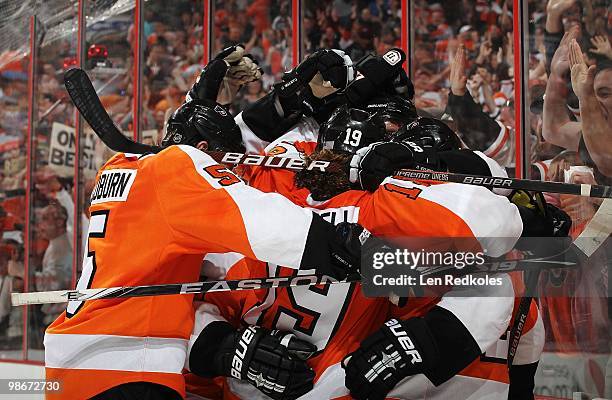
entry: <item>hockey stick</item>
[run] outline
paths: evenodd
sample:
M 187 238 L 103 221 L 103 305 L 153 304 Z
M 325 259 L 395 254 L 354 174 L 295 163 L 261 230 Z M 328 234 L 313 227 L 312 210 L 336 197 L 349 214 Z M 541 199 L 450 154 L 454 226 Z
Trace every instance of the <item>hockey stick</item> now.
M 222 280 L 186 283 L 150 285 L 127 287 L 97 288 L 24 293 L 11 293 L 12 306 L 37 304 L 58 303 L 69 301 L 78 301 L 119 298 L 184 294 L 197 294 L 237 290 L 251 290 L 290 287 L 357 282 L 361 280 L 359 276 L 353 276 L 341 281 L 328 276 L 316 275 L 255 278 L 232 280 Z M 467 268 L 459 269 L 452 265 L 434 267 L 419 267 L 415 269 L 424 276 L 437 276 L 452 271 L 453 275 L 462 276 L 480 272 L 497 273 L 504 273 L 528 270 L 536 268 L 544 268 L 548 269 L 573 267 L 577 263 L 570 261 L 559 261 L 553 260 L 569 251 L 566 249 L 561 253 L 553 256 L 528 260 L 501 260 L 477 265 Z
M 509 345 L 507 357 L 507 364 L 509 368 L 512 364 L 514 359 L 520 342 L 533 297 L 531 296 L 521 297 L 513 324 L 510 330 Z M 524 271 L 524 284 L 526 292 L 535 290 L 539 280 L 541 269 Z
M 512 189 L 521 189 L 540 192 L 545 192 L 576 195 L 588 197 L 605 198 L 612 198 L 612 187 L 603 185 L 575 184 L 562 183 L 510 178 L 492 177 L 444 172 L 421 171 L 409 170 L 401 170 L 396 172 L 396 175 L 405 178 L 419 180 L 426 180 L 446 182 L 450 182 L 495 188 Z
M 488 188 L 521 189 L 534 191 L 576 195 L 589 197 L 606 198 L 612 198 L 612 187 L 603 185 L 573 184 L 510 178 L 494 177 L 446 172 L 425 171 L 417 170 L 403 169 L 395 172 L 394 176 L 410 180 L 419 180 L 457 183 L 488 187 Z M 305 169 L 323 172 L 340 169 L 340 165 L 326 161 L 314 161 L 308 165 L 303 159 L 276 156 L 272 156 L 225 152 L 207 152 L 212 158 L 221 163 L 239 165 L 244 165 L 301 170 Z
M 119 152 L 142 154 L 142 153 L 158 153 L 163 148 L 138 143 L 125 137 L 115 125 L 101 103 L 89 78 L 83 70 L 74 68 L 66 72 L 64 76 L 65 86 L 76 107 L 103 142 L 112 150 Z M 574 184 L 507 178 L 501 178 L 443 172 L 435 172 L 411 170 L 398 170 L 394 175 L 409 179 L 460 183 L 494 188 L 517 189 L 605 198 L 612 198 L 612 187 L 600 185 Z M 218 162 L 227 164 L 259 166 L 297 170 L 307 169 L 324 172 L 343 168 L 338 164 L 325 161 L 315 161 L 307 165 L 305 161 L 301 159 L 278 156 L 269 156 L 238 153 L 208 152 L 210 156 Z
M 83 69 L 74 68 L 65 72 L 64 77 L 64 81 L 66 89 L 72 101 L 83 117 L 91 127 L 96 134 L 111 150 L 130 153 L 138 153 L 159 152 L 161 148 L 142 144 L 131 140 L 124 136 L 114 123 L 104 108 L 95 90 L 91 81 Z

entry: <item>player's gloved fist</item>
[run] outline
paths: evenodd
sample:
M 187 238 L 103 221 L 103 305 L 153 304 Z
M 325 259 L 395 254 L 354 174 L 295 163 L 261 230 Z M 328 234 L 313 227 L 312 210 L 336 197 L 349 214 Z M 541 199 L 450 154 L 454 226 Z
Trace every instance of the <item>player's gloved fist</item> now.
M 345 357 L 341 364 L 346 374 L 345 385 L 350 391 L 351 396 L 358 400 L 367 399 L 371 400 L 382 399 L 405 377 L 426 372 L 438 362 L 439 354 L 435 341 L 425 321 L 421 318 L 414 318 L 403 321 L 393 319 L 388 321 L 377 331 L 361 342 L 360 347 L 354 352 Z
M 242 85 L 260 79 L 263 71 L 258 67 L 257 63 L 250 54 L 245 54 L 245 49 L 243 44 L 238 44 L 229 47 L 221 51 L 209 64 L 205 66 L 201 73 L 187 95 L 187 101 L 194 99 L 208 99 L 224 105 L 230 104 L 233 100 L 237 92 Z
M 318 72 L 320 73 L 324 81 L 329 82 L 335 89 L 340 90 L 344 89 L 353 78 L 353 67 L 352 60 L 342 50 L 332 49 L 325 49 L 317 51 L 308 57 L 293 70 L 288 73 L 293 73 L 296 78 L 303 84 L 309 84 Z
M 253 326 L 237 330 L 225 321 L 216 321 L 209 324 L 202 332 L 192 348 L 189 361 L 191 371 L 199 375 L 208 377 L 225 376 L 247 381 L 272 399 L 285 400 L 296 399 L 312 389 L 315 375 L 312 369 L 307 365 L 306 360 L 316 352 L 316 346 L 299 339 L 290 333 Z M 198 351 L 208 345 L 203 354 Z M 203 335 L 206 340 L 199 342 Z
M 510 201 L 518 207 L 523 223 L 523 228 L 522 237 L 567 237 L 572 223 L 571 218 L 562 210 L 546 202 L 542 192 L 536 192 L 532 194 L 524 190 L 515 190 L 509 196 Z
M 343 279 L 352 274 L 359 274 L 361 262 L 362 249 L 365 243 L 373 238 L 368 230 L 367 230 L 360 225 L 355 223 L 343 222 L 335 226 L 335 240 L 330 242 L 330 253 L 332 258 L 332 262 L 335 266 L 334 271 L 327 274 L 338 278 Z
M 345 88 L 353 78 L 353 65 L 349 57 L 341 50 L 322 49 L 309 56 L 296 67 L 283 75 L 282 81 L 273 87 L 282 112 L 280 116 L 287 116 L 294 113 L 302 113 L 306 115 L 313 115 L 324 103 L 323 98 Z
M 361 189 L 374 192 L 386 177 L 393 175 L 396 170 L 403 168 L 417 168 L 419 165 L 418 161 L 425 156 L 425 151 L 421 147 L 402 142 L 376 142 L 358 150 L 352 158 L 349 165 L 349 181 Z
M 374 96 L 380 93 L 380 91 L 394 86 L 394 82 L 397 78 L 398 94 L 405 89 L 399 89 L 406 85 L 405 92 L 409 93 L 408 83 L 400 77 L 403 62 L 407 59 L 405 54 L 399 47 L 388 50 L 383 56 L 367 55 L 357 62 L 355 66 L 357 73 L 356 78 L 349 84 L 345 90 L 346 97 L 352 103 L 356 105 L 362 104 Z M 399 83 L 401 79 L 404 83 Z
M 245 84 L 259 80 L 263 76 L 263 71 L 259 66 L 257 60 L 255 60 L 251 54 L 246 54 L 236 63 L 231 64 L 225 76 L 232 84 L 241 86 Z
M 523 225 L 523 230 L 520 238 L 515 247 L 522 250 L 531 250 L 536 252 L 540 256 L 548 256 L 560 253 L 570 245 L 571 240 L 568 236 L 572 223 L 571 218 L 562 210 L 546 202 L 542 192 L 535 192 L 532 194 L 524 190 L 515 190 L 509 196 L 510 201 L 516 205 L 519 211 Z M 545 237 L 558 238 L 566 238 L 566 240 L 548 240 L 537 243 L 533 240 L 526 238 L 547 238 Z

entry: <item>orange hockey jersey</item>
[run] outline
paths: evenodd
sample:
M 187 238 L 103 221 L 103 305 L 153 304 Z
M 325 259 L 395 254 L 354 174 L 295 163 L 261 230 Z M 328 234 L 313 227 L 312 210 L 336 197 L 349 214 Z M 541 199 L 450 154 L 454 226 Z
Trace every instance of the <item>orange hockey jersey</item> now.
M 88 247 L 77 289 L 189 282 L 197 281 L 205 253 L 238 252 L 248 257 L 296 267 L 300 265 L 313 216 L 312 212 L 296 206 L 280 195 L 264 193 L 248 186 L 234 174 L 205 154 L 190 146 L 172 146 L 158 154 L 140 156 L 120 153 L 111 158 L 98 173 L 96 186 L 92 193 Z M 193 328 L 193 295 L 172 295 L 81 302 L 71 301 L 62 315 L 47 328 L 44 341 L 47 379 L 56 379 L 62 382 L 62 392 L 56 395 L 49 394 L 47 398 L 86 399 L 119 384 L 137 381 L 146 381 L 168 386 L 184 396 L 185 390 L 181 371 L 186 359 L 188 340 Z
M 479 248 L 487 248 L 490 255 L 501 255 L 511 249 L 523 228 L 516 207 L 505 198 L 495 195 L 484 188 L 454 184 L 426 185 L 388 178 L 374 194 L 361 191 L 348 191 L 324 202 L 312 201 L 306 189 L 297 189 L 293 182 L 293 172 L 255 168 L 248 176 L 250 184 L 264 191 L 276 191 L 286 196 L 297 204 L 310 207 L 330 222 L 359 222 L 376 235 L 387 238 L 410 237 L 476 238 Z M 199 315 L 201 320 L 196 333 L 213 320 L 226 319 L 235 325 L 252 324 L 292 331 L 298 336 L 316 345 L 320 352 L 309 361 L 316 374 L 315 388 L 303 398 L 341 398 L 349 394 L 344 385 L 344 373 L 339 364 L 343 357 L 357 348 L 360 341 L 379 328 L 392 315 L 393 305 L 385 298 L 367 298 L 362 293 L 359 284 L 336 284 L 325 287 L 304 287 L 236 293 L 219 293 L 208 295 Z M 461 298 L 465 312 L 458 317 L 466 316 L 478 305 L 488 316 L 477 321 L 470 321 L 476 332 L 466 323 L 484 353 L 498 342 L 499 338 L 507 329 L 514 300 L 511 283 L 505 278 L 504 285 L 493 294 L 499 297 Z M 286 275 L 294 272 L 273 264 L 258 263 L 243 259 L 229 269 L 228 279 L 247 276 L 256 277 Z M 295 156 L 299 153 L 312 151 L 314 144 L 293 131 L 267 148 L 276 155 Z M 225 390 L 228 398 L 263 398 L 259 391 L 247 383 L 227 378 Z M 441 299 L 424 299 L 421 310 L 426 311 Z M 423 385 L 418 385 L 416 391 L 423 394 Z M 502 385 L 506 390 L 507 374 Z M 480 292 L 481 297 L 492 294 Z

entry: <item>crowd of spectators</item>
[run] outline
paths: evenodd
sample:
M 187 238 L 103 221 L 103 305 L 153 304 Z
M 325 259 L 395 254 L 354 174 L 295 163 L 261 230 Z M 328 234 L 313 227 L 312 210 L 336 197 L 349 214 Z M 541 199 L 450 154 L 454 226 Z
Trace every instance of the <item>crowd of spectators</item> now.
M 442 1 L 438 2 L 418 0 L 414 8 L 414 56 L 412 60 L 413 79 L 415 87 L 416 107 L 438 117 L 443 117 L 447 105 L 450 83 L 451 63 L 459 47 L 463 48 L 466 54 L 466 64 L 467 86 L 471 95 L 487 114 L 509 126 L 514 127 L 513 99 L 514 93 L 514 70 L 512 1 Z
M 65 42 L 57 42 L 52 46 L 42 49 L 39 54 L 35 122 L 34 126 L 32 174 L 34 190 L 30 192 L 31 206 L 31 228 L 29 246 L 29 287 L 24 289 L 24 242 L 27 203 L 25 198 L 26 180 L 26 142 L 28 122 L 28 96 L 27 75 L 28 57 L 20 57 L 3 67 L 0 77 L 0 137 L 2 168 L 0 175 L 0 247 L 2 251 L 0 258 L 0 346 L 3 350 L 20 348 L 23 328 L 22 309 L 11 309 L 9 295 L 10 291 L 63 289 L 71 286 L 72 274 L 72 216 L 68 222 L 68 216 L 74 212 L 71 198 L 72 176 L 58 173 L 48 166 L 50 139 L 53 124 L 58 123 L 73 126 L 74 108 L 61 99 L 65 97 L 60 83 L 62 68 L 62 52 L 70 50 Z M 41 332 L 61 311 L 61 305 L 31 308 L 29 322 L 32 334 L 30 342 L 33 348 L 42 348 Z
M 545 6 L 534 3 L 539 16 L 533 27 L 535 39 L 530 54 L 539 61 L 530 66 L 530 89 L 534 95 L 531 101 L 542 105 L 541 110 L 536 106 L 530 115 L 540 127 L 536 134 L 541 145 L 535 159 L 549 166 L 545 174 L 546 179 L 562 182 L 611 185 L 612 181 L 612 128 L 610 96 L 612 92 L 612 52 L 610 48 L 610 36 L 612 29 L 609 10 L 611 2 L 604 0 L 549 0 Z M 609 292 L 606 265 L 610 263 L 605 254 L 579 271 L 572 272 L 564 288 L 572 297 L 551 299 L 544 297 L 542 303 L 548 317 L 547 348 L 551 350 L 564 351 L 602 352 L 609 351 L 610 331 L 609 320 L 600 318 L 611 312 L 603 296 Z M 557 204 L 571 216 L 574 223 L 572 237 L 579 236 L 602 202 L 591 198 L 561 195 L 556 198 Z M 559 315 L 570 306 L 573 312 L 568 315 L 572 329 L 563 331 L 558 330 L 568 321 L 559 320 Z M 579 292 L 603 295 L 601 299 L 586 299 L 575 294 Z
M 262 81 L 249 84 L 247 88 L 239 94 L 232 111 L 236 112 L 260 98 L 269 91 L 272 85 L 280 80 L 282 73 L 292 67 L 292 40 L 291 0 L 222 1 L 216 0 L 214 9 L 213 48 L 215 52 L 235 43 L 244 43 L 248 53 L 252 54 L 262 67 L 264 74 Z M 318 49 L 333 48 L 344 50 L 354 61 L 371 52 L 383 53 L 391 47 L 400 46 L 401 22 L 401 8 L 399 0 L 354 1 L 346 0 L 332 1 L 304 1 L 302 5 L 302 44 L 301 53 L 304 58 Z
M 0 72 L 0 234 L 0 349 L 5 350 L 21 349 L 22 323 L 21 310 L 14 311 L 10 305 L 10 292 L 23 290 L 24 276 L 23 272 L 25 209 L 25 193 L 24 186 L 26 161 L 25 150 L 25 141 L 27 125 L 27 60 L 12 52 L 5 52 L 0 58 L 5 62 Z
M 609 0 L 548 0 L 548 2 L 528 1 L 529 28 L 525 45 L 528 50 L 526 99 L 527 111 L 524 137 L 527 159 L 532 165 L 526 173 L 530 178 L 562 182 L 609 185 L 612 181 L 612 49 L 610 42 L 612 27 Z M 512 2 L 505 0 L 481 1 L 421 1 L 416 2 L 413 22 L 415 41 L 412 65 L 416 107 L 424 112 L 446 120 L 462 137 L 467 144 L 495 158 L 512 174 L 515 169 L 515 129 L 517 124 L 514 107 L 515 64 Z M 571 271 L 560 276 L 544 273 L 540 282 L 540 303 L 547 333 L 546 349 L 550 351 L 609 353 L 610 334 L 609 311 L 607 301 L 608 285 L 606 268 L 610 255 L 600 255 L 579 271 Z M 572 237 L 577 238 L 602 204 L 600 200 L 580 196 L 547 194 L 547 199 L 568 213 L 573 220 Z
M 284 71 L 292 68 L 292 35 L 291 0 L 255 0 L 251 1 L 237 0 L 215 0 L 212 33 L 213 41 L 213 54 L 230 45 L 241 43 L 245 44 L 247 53 L 251 54 L 259 64 L 264 73 L 262 81 L 249 84 L 247 88 L 240 92 L 232 108 L 232 112 L 236 113 L 241 109 L 262 97 L 271 87 L 273 83 L 279 81 Z
M 320 48 L 335 48 L 343 50 L 355 61 L 371 52 L 382 54 L 392 47 L 400 47 L 401 29 L 401 5 L 399 0 L 371 0 L 359 1 L 336 0 L 328 2 L 320 1 L 305 1 L 305 11 L 303 21 L 304 38 L 303 49 L 307 55 Z

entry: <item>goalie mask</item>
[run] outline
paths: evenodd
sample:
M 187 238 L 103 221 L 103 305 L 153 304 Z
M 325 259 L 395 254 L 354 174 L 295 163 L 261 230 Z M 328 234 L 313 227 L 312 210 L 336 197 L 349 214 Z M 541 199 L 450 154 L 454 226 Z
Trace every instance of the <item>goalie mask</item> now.
M 322 125 L 319 133 L 317 150 L 326 149 L 338 152 L 353 154 L 359 149 L 375 142 L 389 141 L 396 131 L 417 118 L 415 107 L 410 101 L 399 96 L 375 98 L 360 108 L 344 105 L 335 110 L 327 122 Z
M 245 152 L 240 130 L 230 113 L 223 107 L 211 101 L 194 99 L 185 103 L 178 108 L 168 120 L 165 135 L 161 144 L 163 148 L 172 145 L 186 144 L 195 147 L 202 141 L 206 141 L 208 145 L 206 150 L 213 151 L 222 151 Z

